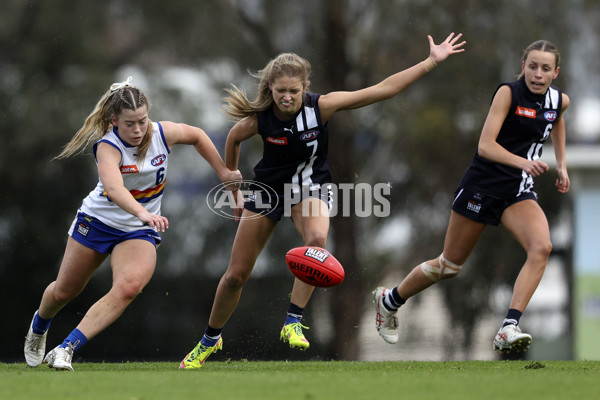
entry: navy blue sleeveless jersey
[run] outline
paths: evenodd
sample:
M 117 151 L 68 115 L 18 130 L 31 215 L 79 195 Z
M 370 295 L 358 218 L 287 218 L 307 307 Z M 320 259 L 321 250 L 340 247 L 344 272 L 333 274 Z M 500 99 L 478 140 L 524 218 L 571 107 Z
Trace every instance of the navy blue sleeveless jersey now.
M 279 194 L 284 193 L 284 184 L 291 183 L 314 190 L 327 183 L 331 183 L 331 176 L 327 159 L 328 145 L 328 139 L 327 124 L 322 123 L 318 102 L 320 95 L 307 92 L 301 108 L 291 120 L 281 121 L 275 117 L 272 107 L 257 114 L 258 130 L 264 145 L 263 156 L 254 169 L 255 176 L 253 180 L 268 185 Z
M 529 91 L 523 78 L 499 85 L 495 92 L 503 85 L 509 86 L 512 93 L 512 103 L 498 135 L 497 142 L 508 151 L 529 160 L 537 160 L 541 156 L 543 143 L 548 137 L 562 110 L 562 98 L 561 91 L 552 85 L 544 95 L 538 95 Z M 480 156 L 477 151 L 474 158 L 464 175 L 459 187 L 475 191 L 499 198 L 510 198 L 518 196 L 523 193 L 532 191 L 534 185 L 532 176 L 524 171 L 513 167 L 491 161 Z

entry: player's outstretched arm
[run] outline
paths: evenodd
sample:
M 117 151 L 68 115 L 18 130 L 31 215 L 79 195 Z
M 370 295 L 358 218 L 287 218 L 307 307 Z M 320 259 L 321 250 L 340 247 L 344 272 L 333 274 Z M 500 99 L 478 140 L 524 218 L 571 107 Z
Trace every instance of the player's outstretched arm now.
M 193 145 L 197 152 L 208 162 L 218 175 L 222 182 L 227 183 L 233 181 L 241 181 L 242 177 L 240 172 L 236 170 L 231 170 L 226 167 L 224 162 L 212 141 L 204 131 L 200 128 L 181 123 L 175 123 L 167 121 L 162 121 L 161 123 L 165 137 L 169 146 L 176 144 L 182 144 Z
M 466 51 L 463 47 L 467 41 L 458 42 L 462 36 L 462 32 L 457 35 L 452 33 L 441 43 L 436 45 L 432 37 L 428 35 L 430 47 L 430 54 L 425 60 L 409 68 L 392 75 L 375 85 L 359 90 L 351 92 L 343 91 L 334 92 L 321 96 L 319 100 L 319 105 L 323 121 L 326 122 L 336 111 L 359 108 L 393 97 L 399 93 L 426 73 L 448 58 L 452 54 L 460 53 Z

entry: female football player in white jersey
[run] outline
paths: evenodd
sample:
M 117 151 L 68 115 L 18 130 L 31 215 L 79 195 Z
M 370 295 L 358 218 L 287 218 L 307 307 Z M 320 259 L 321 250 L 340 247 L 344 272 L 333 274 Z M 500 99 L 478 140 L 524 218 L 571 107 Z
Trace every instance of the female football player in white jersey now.
M 522 73 L 517 81 L 502 83 L 495 92 L 487 118 L 484 124 L 476 153 L 456 191 L 442 254 L 419 265 L 396 287 L 390 290 L 379 286 L 373 293 L 376 315 L 376 329 L 387 343 L 397 343 L 398 337 L 397 309 L 409 298 L 440 280 L 455 277 L 460 271 L 487 225 L 503 225 L 526 251 L 527 257 L 516 280 L 508 312 L 493 342 L 493 348 L 503 353 L 527 351 L 532 341 L 531 335 L 522 332 L 518 326 L 520 318 L 542 278 L 552 247 L 547 219 L 537 200 L 537 195 L 533 190 L 533 179 L 549 169 L 548 165 L 539 159 L 543 142 L 551 135 L 557 166 L 556 187 L 560 193 L 567 193 L 570 185 L 565 158 L 565 124 L 562 115 L 569 105 L 569 97 L 551 84 L 558 75 L 560 55 L 553 43 L 541 40 L 529 45 L 522 56 Z
M 84 200 L 70 229 L 65 252 L 56 280 L 50 283 L 44 291 L 39 308 L 35 313 L 26 337 L 24 351 L 27 364 L 35 368 L 44 361 L 54 369 L 73 370 L 71 363 L 74 352 L 116 320 L 142 290 L 152 277 L 156 263 L 156 248 L 161 241 L 159 233 L 169 228 L 169 220 L 160 213 L 171 148 L 177 144 L 192 145 L 211 166 L 224 183 L 239 182 L 242 178 L 239 171 L 227 168 L 211 140 L 202 129 L 181 123 L 149 121 L 150 104 L 142 91 L 132 85 L 130 76 L 125 82 L 113 84 L 101 98 L 81 128 L 56 158 L 64 158 L 83 152 L 91 143 L 96 160 L 99 178 L 98 184 Z M 75 329 L 55 348 L 44 357 L 47 333 L 53 317 L 71 300 L 81 293 L 92 275 L 110 253 L 114 284 L 108 293 L 91 306 Z
M 249 278 L 258 257 L 287 208 L 295 226 L 305 245 L 325 248 L 329 227 L 329 195 L 327 187 L 331 180 L 327 158 L 327 122 L 335 112 L 362 107 L 393 97 L 452 54 L 463 52 L 464 41 L 458 42 L 462 35 L 451 34 L 437 46 L 429 35 L 430 53 L 428 58 L 412 67 L 391 76 L 376 85 L 352 92 L 334 92 L 323 95 L 308 92 L 311 67 L 306 60 L 292 53 L 279 54 L 254 76 L 259 79 L 257 98 L 251 102 L 236 86 L 229 90 L 225 111 L 238 122 L 229 132 L 226 144 L 226 163 L 229 168 L 237 169 L 241 143 L 256 135 L 261 135 L 264 147 L 263 157 L 255 167 L 254 194 L 244 204 L 228 268 L 220 280 L 207 327 L 201 340 L 180 364 L 180 368 L 200 368 L 209 355 L 222 348 L 221 331 L 237 306 L 244 285 Z M 304 350 L 310 346 L 303 333 L 301 321 L 304 310 L 315 288 L 295 278 L 287 315 L 279 337 L 292 347 Z M 243 203 L 238 191 L 239 204 Z

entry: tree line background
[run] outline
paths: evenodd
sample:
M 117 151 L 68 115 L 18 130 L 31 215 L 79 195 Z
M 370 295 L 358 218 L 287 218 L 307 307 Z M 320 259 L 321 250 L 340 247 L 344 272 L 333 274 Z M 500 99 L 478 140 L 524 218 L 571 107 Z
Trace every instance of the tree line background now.
M 302 244 L 291 222 L 282 220 L 244 290 L 242 301 L 224 331 L 227 346 L 215 359 L 359 359 L 361 348 L 357 327 L 364 312 L 370 310 L 370 291 L 381 282 L 390 286 L 398 281 L 384 281 L 391 272 L 404 275 L 422 260 L 435 257 L 441 248 L 455 187 L 471 159 L 496 86 L 519 75 L 521 52 L 530 42 L 544 38 L 557 44 L 565 61 L 556 84 L 569 94 L 575 106 L 581 84 L 577 60 L 569 60 L 588 35 L 599 38 L 600 5 L 591 1 L 506 2 L 488 1 L 345 0 L 286 2 L 271 0 L 208 0 L 202 1 L 111 0 L 102 2 L 75 2 L 63 0 L 4 0 L 0 6 L 2 21 L 0 28 L 0 134 L 3 142 L 0 148 L 0 302 L 3 306 L 2 339 L 1 360 L 21 360 L 24 335 L 46 285 L 56 277 L 70 224 L 79 205 L 98 180 L 91 154 L 60 161 L 50 161 L 80 126 L 108 85 L 133 74 L 135 84 L 146 92 L 152 104 L 150 119 L 184 122 L 204 128 L 222 153 L 230 123 L 220 111 L 223 89 L 233 83 L 254 95 L 255 84 L 246 71 L 260 69 L 279 52 L 294 51 L 312 62 L 311 90 L 319 93 L 363 88 L 423 60 L 428 54 L 427 33 L 439 44 L 451 32 L 462 32 L 467 42 L 465 54 L 455 55 L 393 99 L 359 110 L 342 112 L 332 118 L 330 128 L 330 162 L 335 182 L 390 183 L 392 216 L 384 218 L 333 217 L 328 246 L 347 269 L 346 281 L 338 287 L 316 291 L 306 311 L 311 350 L 302 354 L 277 343 L 293 280 L 282 257 L 288 249 Z M 227 265 L 236 224 L 212 214 L 206 205 L 206 192 L 220 182 L 192 148 L 173 150 L 163 209 L 172 226 L 159 249 L 156 275 L 121 318 L 80 352 L 85 360 L 180 359 L 202 337 L 217 282 Z M 453 324 L 450 331 L 462 339 L 449 346 L 447 357 L 470 347 L 472 328 L 489 309 L 489 294 L 497 285 L 511 285 L 526 255 L 503 229 L 488 229 L 460 278 L 440 284 Z M 111 274 L 108 264 L 101 267 L 84 292 L 57 316 L 49 333 L 48 348 L 58 343 L 72 330 L 89 306 L 109 289 Z M 553 173 L 538 178 L 535 184 L 552 227 L 568 205 L 569 197 L 556 194 Z M 240 168 L 246 180 L 252 178 L 252 167 L 260 158 L 261 142 L 254 140 L 243 144 Z M 318 315 L 329 321 L 325 328 L 312 325 Z M 555 251 L 568 255 L 569 245 Z M 570 263 L 565 264 L 566 275 L 570 277 Z

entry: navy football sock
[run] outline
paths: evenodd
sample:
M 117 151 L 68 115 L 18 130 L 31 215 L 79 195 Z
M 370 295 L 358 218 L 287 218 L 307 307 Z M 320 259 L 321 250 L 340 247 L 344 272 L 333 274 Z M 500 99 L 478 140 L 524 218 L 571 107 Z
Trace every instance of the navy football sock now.
M 504 319 L 502 327 L 503 327 L 510 324 L 514 325 L 518 325 L 522 314 L 523 313 L 518 310 L 514 309 L 509 309 L 506 318 Z
M 285 325 L 302 321 L 304 308 L 301 308 L 296 305 L 292 303 L 290 303 L 287 313 L 285 324 L 287 324 Z
M 401 297 L 398 292 L 397 287 L 392 288 L 394 289 L 389 290 L 383 300 L 383 304 L 386 309 L 393 312 L 397 310 L 407 301 Z
M 213 328 L 209 326 L 208 325 L 203 336 L 201 340 L 202 345 L 209 347 L 211 347 L 215 345 L 220 337 L 221 337 L 222 328 Z

